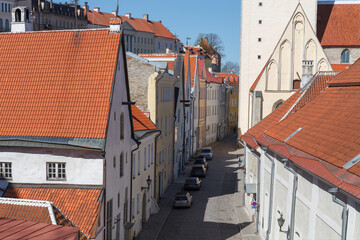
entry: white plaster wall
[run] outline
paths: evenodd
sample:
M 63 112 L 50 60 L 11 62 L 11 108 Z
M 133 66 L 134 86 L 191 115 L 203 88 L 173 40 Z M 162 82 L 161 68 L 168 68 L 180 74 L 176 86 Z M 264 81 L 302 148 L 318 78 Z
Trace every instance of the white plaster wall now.
M 346 49 L 348 49 L 350 52 L 350 60 L 349 64 L 353 64 L 356 60 L 360 58 L 360 50 L 359 46 L 358 48 L 332 47 L 324 47 L 324 50 L 331 64 L 341 64 L 341 53 Z
M 132 179 L 132 197 L 135 201 L 134 200 L 135 205 L 133 209 L 135 210 L 132 215 L 136 216 L 131 220 L 135 224 L 133 228 L 135 232 L 135 236 L 140 232 L 142 228 L 142 223 L 143 199 L 144 193 L 146 200 L 146 222 L 152 213 L 151 210 L 151 204 L 153 195 L 154 185 L 154 177 L 155 155 L 155 138 L 156 134 L 152 134 L 141 140 L 140 141 L 139 149 L 133 152 L 133 157 L 134 161 L 133 168 L 135 168 L 135 174 Z M 152 181 L 149 190 L 141 190 L 141 187 L 147 187 L 147 180 L 149 176 Z M 138 192 L 140 195 L 140 205 L 139 213 L 137 213 L 137 196 Z M 138 162 L 139 151 L 140 153 L 140 175 L 138 175 Z M 144 170 L 144 153 L 146 147 L 146 170 Z M 149 146 L 150 148 L 150 167 L 149 164 L 149 157 Z
M 105 155 L 106 161 L 106 202 L 108 202 L 111 198 L 113 202 L 113 219 L 120 213 L 121 223 L 117 226 L 120 226 L 120 239 L 124 239 L 124 235 L 125 233 L 123 225 L 124 215 L 124 205 L 127 198 L 127 221 L 130 221 L 130 184 L 131 162 L 131 149 L 135 147 L 135 143 L 131 136 L 131 123 L 130 114 L 128 105 L 123 105 L 122 102 L 127 102 L 128 95 L 126 87 L 126 84 L 123 54 L 123 49 L 120 47 L 115 77 L 115 81 L 114 85 L 112 103 L 110 111 L 107 136 L 106 141 Z M 122 112 L 124 115 L 124 139 L 120 140 L 120 116 Z M 123 154 L 124 164 L 124 174 L 120 178 L 120 155 Z M 116 227 L 113 220 L 113 229 L 112 236 L 116 237 Z M 117 204 L 117 197 L 120 193 L 120 204 L 118 208 Z M 114 168 L 113 164 L 113 158 L 116 157 L 116 164 Z M 127 196 L 125 193 L 127 188 Z
M 13 179 L 8 182 L 17 183 L 46 184 L 63 184 L 86 185 L 103 185 L 103 159 L 101 156 L 100 152 L 93 152 L 70 150 L 66 149 L 62 150 L 52 149 L 12 149 L 7 148 L 0 151 L 0 162 L 12 162 L 12 173 Z M 50 162 L 66 163 L 66 181 L 61 181 L 47 180 L 47 163 L 52 163 Z
M 177 101 L 175 113 L 174 126 L 177 127 L 177 136 L 173 136 L 178 139 L 176 143 L 174 139 L 174 148 L 173 153 L 174 167 L 173 169 L 174 179 L 176 179 L 182 170 L 183 160 L 185 152 L 183 150 L 184 136 L 185 138 L 184 133 L 185 128 L 184 123 L 184 103 L 179 101 L 184 99 L 183 98 L 184 94 L 184 89 L 183 76 L 182 73 L 179 79 L 178 77 L 176 84 L 174 85 L 179 88 L 179 95 Z M 175 127 L 173 131 L 175 135 Z
M 210 108 L 210 113 L 209 115 L 207 111 L 206 113 L 206 123 L 207 127 L 206 134 L 206 144 L 208 144 L 212 143 L 216 141 L 218 137 L 219 115 L 219 95 L 220 97 L 219 91 L 221 84 L 213 83 L 208 83 L 206 84 L 208 93 L 207 96 L 206 105 L 207 109 Z M 216 108 L 216 113 L 215 110 L 215 106 Z
M 159 37 L 155 37 L 155 49 L 156 53 L 164 53 L 166 52 L 166 48 L 168 48 L 178 53 L 179 51 L 179 41 L 178 41 L 171 39 L 163 38 Z M 159 49 L 159 45 L 160 43 L 160 47 Z
M 240 86 L 239 91 L 240 95 L 239 114 L 239 127 L 242 133 L 246 132 L 250 126 L 248 124 L 248 116 L 249 100 L 248 96 L 250 88 L 268 59 L 277 43 L 297 5 L 299 1 L 279 0 L 260 1 L 244 0 L 241 3 L 241 38 L 240 42 L 241 46 L 240 61 Z M 301 3 L 312 26 L 316 31 L 317 0 L 303 0 Z M 262 59 L 257 59 L 259 54 Z M 259 6 L 259 2 L 262 2 L 262 6 Z M 263 21 L 259 25 L 259 20 Z M 259 43 L 258 38 L 262 38 Z M 276 12 L 276 17 L 273 16 Z
M 192 113 L 191 114 L 193 123 L 192 126 L 193 129 L 191 130 L 192 132 L 192 155 L 196 153 L 198 149 L 199 141 L 198 143 L 199 126 L 198 122 L 199 118 L 199 96 L 200 98 L 199 90 L 200 92 L 199 83 L 199 79 L 198 74 L 199 76 L 198 69 L 198 63 L 196 63 L 195 71 L 194 76 L 194 85 L 191 90 L 191 93 L 194 100 L 193 101 L 193 105 L 191 108 Z

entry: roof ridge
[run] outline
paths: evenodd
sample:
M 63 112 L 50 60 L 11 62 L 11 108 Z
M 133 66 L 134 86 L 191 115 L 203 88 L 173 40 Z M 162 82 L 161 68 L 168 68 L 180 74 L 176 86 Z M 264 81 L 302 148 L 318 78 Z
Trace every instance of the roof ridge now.
M 30 34 L 45 33 L 49 33 L 66 32 L 78 32 L 95 31 L 99 31 L 110 30 L 110 28 L 109 27 L 105 27 L 103 28 L 97 28 L 79 29 L 74 29 L 56 30 L 38 31 L 29 31 L 13 33 L 14 32 L 1 32 L 0 35 L 5 35 L 14 34 L 12 35 L 21 34 Z

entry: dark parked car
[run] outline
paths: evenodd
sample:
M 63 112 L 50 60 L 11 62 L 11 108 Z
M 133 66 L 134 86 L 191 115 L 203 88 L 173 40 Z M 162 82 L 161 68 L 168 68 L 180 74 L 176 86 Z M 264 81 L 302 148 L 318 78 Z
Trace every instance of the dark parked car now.
M 213 158 L 212 148 L 210 147 L 204 147 L 201 151 L 200 155 L 206 158 L 206 160 L 212 160 Z
M 186 180 L 184 185 L 184 189 L 187 190 L 194 190 L 192 189 L 200 190 L 202 183 L 202 182 L 199 178 L 195 177 L 191 177 L 187 179 Z
M 204 166 L 208 171 L 209 166 L 208 168 L 208 163 L 205 157 L 204 157 L 198 156 L 200 157 L 194 158 L 194 164 L 200 164 L 204 165 Z
M 175 199 L 173 203 L 173 207 L 191 207 L 192 203 L 192 196 L 187 192 L 178 192 L 175 197 Z
M 194 165 L 193 165 L 191 173 L 192 178 L 193 177 L 206 177 L 207 172 L 205 167 L 203 166 L 205 165 L 196 164 Z

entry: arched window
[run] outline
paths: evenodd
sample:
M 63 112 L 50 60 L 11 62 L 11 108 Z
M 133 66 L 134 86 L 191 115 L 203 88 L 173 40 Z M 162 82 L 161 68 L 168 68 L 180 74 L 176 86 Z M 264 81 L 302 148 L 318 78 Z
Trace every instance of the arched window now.
M 124 115 L 125 114 L 121 113 L 120 120 L 120 139 L 124 139 Z
M 21 22 L 21 10 L 20 9 L 16 9 L 15 14 L 15 22 Z
M 349 49 L 348 51 L 347 49 L 343 51 L 341 55 L 341 63 L 349 63 L 350 61 L 350 54 Z
M 5 21 L 5 31 L 10 31 L 10 28 L 9 21 L 7 18 Z
M 29 19 L 30 19 L 29 16 L 29 11 L 30 10 L 26 9 L 25 14 L 25 20 L 26 22 L 30 22 Z
M 0 31 L 3 31 L 3 21 L 1 17 L 0 20 Z
M 273 112 L 275 110 L 282 105 L 284 101 L 282 100 L 278 100 L 273 106 Z

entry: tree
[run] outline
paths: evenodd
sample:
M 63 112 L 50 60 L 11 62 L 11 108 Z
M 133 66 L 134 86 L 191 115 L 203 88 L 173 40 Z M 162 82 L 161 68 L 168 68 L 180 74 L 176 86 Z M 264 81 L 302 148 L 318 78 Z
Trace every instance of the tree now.
M 199 45 L 205 50 L 209 53 L 212 54 L 216 53 L 220 54 L 221 58 L 225 56 L 224 52 L 224 48 L 223 43 L 221 39 L 218 34 L 212 33 L 199 33 L 199 34 L 195 42 L 195 45 Z M 206 39 L 207 40 L 207 44 L 203 41 Z
M 236 63 L 230 61 L 227 61 L 222 67 L 222 69 L 221 69 L 223 73 L 229 73 L 233 72 L 238 75 L 239 75 L 239 65 L 240 64 Z

